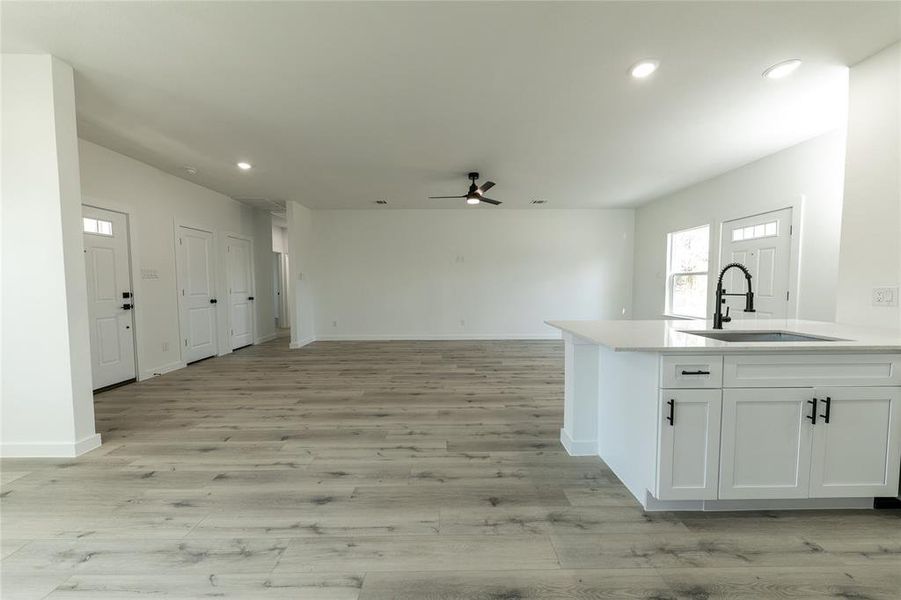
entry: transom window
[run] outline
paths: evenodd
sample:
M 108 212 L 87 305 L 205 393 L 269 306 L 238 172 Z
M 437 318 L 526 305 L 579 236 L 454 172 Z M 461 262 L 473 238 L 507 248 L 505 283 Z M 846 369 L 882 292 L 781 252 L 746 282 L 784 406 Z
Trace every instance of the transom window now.
M 666 310 L 667 315 L 699 318 L 705 318 L 707 311 L 708 262 L 709 253 L 709 225 L 668 233 L 667 279 Z
M 774 237 L 778 235 L 778 221 L 773 221 L 761 224 L 757 224 L 752 226 L 734 228 L 732 231 L 732 241 L 742 241 L 762 238 L 767 237 Z
M 111 236 L 113 235 L 112 226 L 112 222 L 110 221 L 99 219 L 84 217 L 83 220 L 83 232 L 98 235 Z

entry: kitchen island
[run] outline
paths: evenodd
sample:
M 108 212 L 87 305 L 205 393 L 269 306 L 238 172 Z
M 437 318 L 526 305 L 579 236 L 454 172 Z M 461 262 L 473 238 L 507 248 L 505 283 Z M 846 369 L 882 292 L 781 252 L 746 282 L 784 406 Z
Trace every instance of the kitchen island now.
M 804 320 L 752 320 L 731 322 L 726 330 L 712 330 L 710 321 L 664 320 L 624 321 L 547 321 L 562 332 L 565 345 L 564 423 L 560 440 L 570 455 L 596 455 L 606 462 L 646 510 L 730 510 L 776 508 L 871 508 L 875 497 L 898 497 L 901 449 L 901 333 Z

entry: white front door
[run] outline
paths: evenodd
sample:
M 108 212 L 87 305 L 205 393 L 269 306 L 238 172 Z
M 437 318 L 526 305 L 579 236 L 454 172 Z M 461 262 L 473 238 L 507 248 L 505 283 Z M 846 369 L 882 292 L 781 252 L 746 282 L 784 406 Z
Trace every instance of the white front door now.
M 92 207 L 83 206 L 84 253 L 86 268 L 90 332 L 93 388 L 96 389 L 134 379 L 136 374 L 135 361 L 133 307 L 130 269 L 127 218 L 125 214 Z
M 251 244 L 248 240 L 229 236 L 227 240 L 226 254 L 228 263 L 227 275 L 228 281 L 231 346 L 234 350 L 254 343 L 254 301 Z
M 188 363 L 217 355 L 217 301 L 216 296 L 214 246 L 212 232 L 179 225 L 176 249 L 180 318 L 182 337 L 183 359 Z
M 788 208 L 723 223 L 722 237 L 721 268 L 732 262 L 742 263 L 751 273 L 756 313 L 744 313 L 745 298 L 736 296 L 727 296 L 723 312 L 730 306 L 732 317 L 738 319 L 776 319 L 787 318 L 789 302 L 789 275 L 791 260 L 791 234 L 792 210 Z M 744 293 L 746 289 L 746 277 L 737 269 L 730 269 L 724 280 L 724 287 L 728 293 Z

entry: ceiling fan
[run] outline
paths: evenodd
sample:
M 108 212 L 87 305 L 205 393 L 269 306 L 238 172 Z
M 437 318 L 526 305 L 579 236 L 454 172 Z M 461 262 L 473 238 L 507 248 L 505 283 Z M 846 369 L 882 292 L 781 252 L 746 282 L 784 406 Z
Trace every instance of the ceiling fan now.
M 479 172 L 470 172 L 467 177 L 472 181 L 469 190 L 465 195 L 455 196 L 428 197 L 431 199 L 450 199 L 465 198 L 468 204 L 475 205 L 482 202 L 494 205 L 498 205 L 502 202 L 482 196 L 485 192 L 491 188 L 496 184 L 491 181 L 487 181 L 480 186 L 475 183 L 479 176 Z

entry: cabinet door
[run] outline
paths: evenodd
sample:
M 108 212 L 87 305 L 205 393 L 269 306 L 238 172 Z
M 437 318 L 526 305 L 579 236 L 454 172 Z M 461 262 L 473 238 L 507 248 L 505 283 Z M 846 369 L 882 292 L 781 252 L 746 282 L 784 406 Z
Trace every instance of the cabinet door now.
M 661 500 L 704 500 L 717 498 L 717 475 L 719 456 L 720 423 L 722 390 L 672 390 L 661 390 L 658 431 L 660 443 L 658 447 L 657 491 L 656 497 Z
M 812 413 L 813 388 L 755 388 L 751 389 L 728 389 L 723 392 L 723 403 L 719 489 L 719 499 L 783 499 L 808 497 L 811 445 L 814 426 L 809 417 Z
M 813 447 L 811 459 L 810 497 L 864 497 L 897 495 L 901 468 L 901 421 L 898 414 L 901 403 L 901 388 L 887 387 L 852 387 L 842 388 L 828 387 L 814 390 L 819 404 L 819 417 L 813 432 Z

